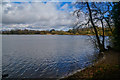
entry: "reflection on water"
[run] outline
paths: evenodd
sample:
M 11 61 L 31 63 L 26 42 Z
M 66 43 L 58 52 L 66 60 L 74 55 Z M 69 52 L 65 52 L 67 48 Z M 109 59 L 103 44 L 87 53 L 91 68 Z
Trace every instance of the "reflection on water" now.
M 75 71 L 91 64 L 91 59 L 92 61 L 95 57 L 94 56 L 95 51 L 91 41 L 90 42 L 89 37 L 85 36 L 81 36 L 65 35 L 4 35 L 3 38 L 3 61 L 3 65 L 2 70 L 3 74 L 9 74 L 8 78 L 49 78 L 58 78 L 69 74 Z

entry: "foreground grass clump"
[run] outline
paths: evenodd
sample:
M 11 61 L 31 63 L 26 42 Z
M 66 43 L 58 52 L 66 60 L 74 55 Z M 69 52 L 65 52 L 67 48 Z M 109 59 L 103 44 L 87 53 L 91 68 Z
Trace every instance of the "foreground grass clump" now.
M 105 52 L 103 58 L 102 57 L 99 61 L 98 59 L 98 62 L 95 62 L 95 64 L 89 67 L 88 67 L 85 69 L 72 75 L 61 79 L 62 80 L 120 80 L 120 65 L 119 60 L 120 54 L 119 52 L 111 51 L 107 51 L 109 52 Z

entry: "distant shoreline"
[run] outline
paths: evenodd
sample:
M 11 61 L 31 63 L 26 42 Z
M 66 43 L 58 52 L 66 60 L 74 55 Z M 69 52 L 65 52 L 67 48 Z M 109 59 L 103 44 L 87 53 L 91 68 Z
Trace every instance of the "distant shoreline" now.
M 94 29 L 92 28 L 84 28 L 80 29 L 69 29 L 68 31 L 58 30 L 53 29 L 49 30 L 43 30 L 39 31 L 35 30 L 26 30 L 28 29 L 22 30 L 18 29 L 14 30 L 6 30 L 1 32 L 1 34 L 5 34 L 10 35 L 8 34 L 15 35 L 13 34 L 18 35 L 37 35 L 35 34 L 40 35 L 91 35 L 89 36 L 94 35 L 95 35 Z M 104 35 L 107 36 L 111 36 L 112 34 L 110 30 L 108 29 L 110 28 L 105 28 Z M 103 34 L 101 27 L 99 31 L 98 30 L 98 35 L 102 36 Z
M 59 34 L 0 34 L 3 35 L 61 35 Z M 74 33 L 75 36 L 83 35 L 90 36 L 94 36 L 96 35 L 88 34 L 83 34 L 75 35 Z M 68 34 L 64 34 L 62 35 L 66 35 Z M 73 35 L 73 34 L 69 34 L 69 35 Z M 108 36 L 110 35 L 106 35 L 104 36 Z

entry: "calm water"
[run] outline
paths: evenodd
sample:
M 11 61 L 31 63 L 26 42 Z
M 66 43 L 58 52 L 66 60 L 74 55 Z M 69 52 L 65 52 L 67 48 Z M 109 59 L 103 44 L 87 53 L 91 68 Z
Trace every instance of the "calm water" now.
M 2 62 L 3 60 L 2 70 L 3 74 L 7 74 L 9 75 L 8 78 L 57 78 L 65 76 L 75 71 L 85 67 L 86 66 L 90 65 L 92 60 L 95 59 L 94 54 L 96 54 L 94 47 L 92 44 L 92 42 L 90 41 L 88 36 L 62 35 L 3 35 L 3 43 L 2 41 L 3 47 L 2 45 L 3 51 L 2 57 L 3 56 Z

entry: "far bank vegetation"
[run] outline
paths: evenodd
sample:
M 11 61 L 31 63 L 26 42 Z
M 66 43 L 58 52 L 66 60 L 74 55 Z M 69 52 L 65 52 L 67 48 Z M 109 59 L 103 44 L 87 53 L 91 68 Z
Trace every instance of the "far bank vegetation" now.
M 94 29 L 92 28 L 82 28 L 80 29 L 69 29 L 68 31 L 58 30 L 53 29 L 49 30 L 44 30 L 40 31 L 36 30 L 38 31 L 34 30 L 26 30 L 28 29 L 20 30 L 22 29 L 10 30 L 2 31 L 2 34 L 32 34 L 30 35 L 34 34 L 47 35 L 95 35 Z M 105 28 L 105 36 L 112 36 L 112 34 L 109 28 Z M 98 33 L 100 36 L 104 33 L 102 33 L 102 28 L 100 27 L 97 29 L 99 30 Z

